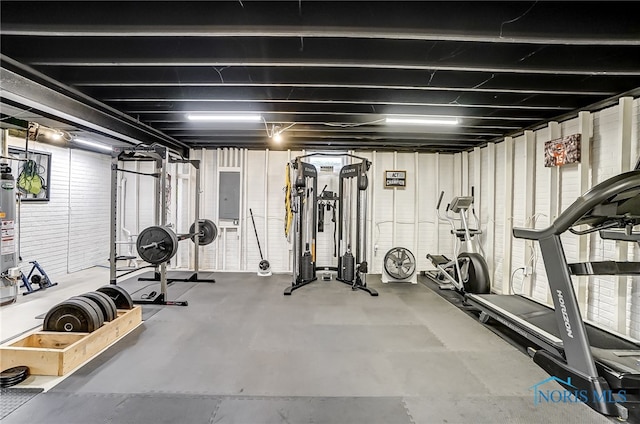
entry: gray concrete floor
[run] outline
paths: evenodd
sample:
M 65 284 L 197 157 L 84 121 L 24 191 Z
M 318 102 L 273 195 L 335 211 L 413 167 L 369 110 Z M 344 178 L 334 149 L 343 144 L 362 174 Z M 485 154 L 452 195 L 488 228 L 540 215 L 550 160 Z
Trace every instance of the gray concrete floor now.
M 19 423 L 159 422 L 190 423 L 493 423 L 497 422 L 606 423 L 612 422 L 580 404 L 534 404 L 530 387 L 548 376 L 526 356 L 421 284 L 381 284 L 379 277 L 371 276 L 368 283 L 381 293 L 377 298 L 338 282 L 315 282 L 285 297 L 282 292 L 290 283 L 290 275 L 259 277 L 254 274 L 217 273 L 215 284 L 173 283 L 169 294 L 189 301 L 189 307 L 151 307 L 153 312 L 139 328 L 49 391 L 36 396 L 4 419 L 2 424 Z

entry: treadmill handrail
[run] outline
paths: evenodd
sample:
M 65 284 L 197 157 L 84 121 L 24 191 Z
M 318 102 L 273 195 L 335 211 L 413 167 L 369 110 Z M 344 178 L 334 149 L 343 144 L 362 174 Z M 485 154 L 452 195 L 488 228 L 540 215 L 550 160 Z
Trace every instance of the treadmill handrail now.
M 582 217 L 599 205 L 618 194 L 634 188 L 640 188 L 640 171 L 630 171 L 613 177 L 598 184 L 586 192 L 575 201 L 565 210 L 559 215 L 549 227 L 541 229 L 521 228 L 513 228 L 513 236 L 516 238 L 536 240 L 544 239 L 554 235 L 560 235 L 576 224 Z

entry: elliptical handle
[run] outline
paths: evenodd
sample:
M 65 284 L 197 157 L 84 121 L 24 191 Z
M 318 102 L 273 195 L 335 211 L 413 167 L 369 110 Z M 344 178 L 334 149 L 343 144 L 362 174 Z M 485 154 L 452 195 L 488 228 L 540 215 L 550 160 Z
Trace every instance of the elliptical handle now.
M 445 191 L 441 191 L 438 202 L 437 203 L 436 209 L 438 210 L 440 207 L 441 202 L 443 198 L 444 192 Z

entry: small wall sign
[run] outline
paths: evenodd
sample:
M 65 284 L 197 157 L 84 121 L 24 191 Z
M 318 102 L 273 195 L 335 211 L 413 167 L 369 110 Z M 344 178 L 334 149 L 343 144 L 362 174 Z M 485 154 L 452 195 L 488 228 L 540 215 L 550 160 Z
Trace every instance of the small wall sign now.
M 385 188 L 390 188 L 399 187 L 403 188 L 406 187 L 406 171 L 391 170 L 387 170 L 385 173 Z

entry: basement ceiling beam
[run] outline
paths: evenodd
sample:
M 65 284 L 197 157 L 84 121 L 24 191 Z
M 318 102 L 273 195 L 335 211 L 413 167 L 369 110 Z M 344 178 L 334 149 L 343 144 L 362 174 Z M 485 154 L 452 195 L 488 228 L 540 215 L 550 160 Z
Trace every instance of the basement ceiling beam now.
M 311 116 L 318 117 L 318 123 L 330 123 L 350 125 L 354 123 L 366 123 L 372 121 L 383 120 L 385 116 L 420 116 L 415 114 L 387 114 L 383 115 L 377 114 L 367 114 L 351 112 L 344 112 L 286 111 L 233 111 L 239 113 L 260 113 L 267 122 L 281 123 L 282 122 L 300 122 L 292 117 L 297 116 L 306 116 L 304 120 Z M 127 113 L 138 116 L 141 115 L 176 115 L 180 118 L 161 118 L 145 119 L 144 122 L 164 122 L 168 123 L 187 122 L 192 122 L 187 120 L 186 115 L 191 114 L 214 112 L 209 110 L 187 110 L 183 111 L 167 110 L 128 110 Z M 445 118 L 458 118 L 465 120 L 530 121 L 539 121 L 544 118 L 532 116 L 493 116 L 471 115 L 449 115 L 439 114 L 438 117 Z M 335 121 L 330 119 L 345 117 L 344 116 L 354 117 L 354 122 Z M 281 119 L 277 119 L 280 115 Z
M 366 131 L 396 131 L 396 128 L 385 128 L 379 125 L 373 126 L 369 126 L 365 123 L 361 124 L 331 124 L 315 121 L 298 121 L 264 120 L 269 125 L 279 125 L 296 124 L 286 131 L 297 131 L 301 128 L 306 131 L 333 131 L 334 128 L 337 131 L 343 130 L 368 132 Z M 246 128 L 239 129 L 226 127 L 213 122 L 207 123 L 201 122 L 197 127 L 181 125 L 176 122 L 168 122 L 169 125 L 156 125 L 155 127 L 162 131 L 203 130 L 214 130 L 218 129 L 232 131 L 236 130 L 245 132 Z M 458 129 L 499 130 L 515 130 L 522 128 L 518 126 L 484 125 L 471 125 L 462 123 L 454 127 Z M 421 131 L 418 127 L 415 131 Z M 500 134 L 504 133 L 500 131 Z M 434 131 L 435 129 L 429 130 Z
M 571 110 L 575 107 L 553 106 L 504 105 L 496 104 L 472 104 L 450 103 L 405 102 L 362 100 L 325 100 L 303 99 L 232 99 L 210 98 L 120 98 L 105 98 L 101 100 L 106 102 L 131 103 L 185 103 L 189 102 L 196 103 L 246 103 L 253 104 L 257 103 L 292 104 L 356 105 L 408 106 L 429 107 L 475 108 L 500 109 L 539 110 Z
M 373 62 L 320 61 L 292 61 L 248 60 L 244 61 L 232 60 L 202 60 L 180 61 L 156 60 L 134 61 L 127 59 L 115 59 L 111 61 L 93 60 L 40 60 L 36 59 L 28 62 L 30 65 L 37 66 L 95 67 L 170 67 L 174 68 L 203 67 L 238 67 L 311 68 L 334 68 L 377 69 L 396 69 L 434 71 L 454 71 L 491 73 L 569 75 L 600 76 L 640 76 L 640 70 L 597 70 L 546 68 L 531 68 L 523 67 L 513 68 L 502 66 L 447 65 L 411 63 Z
M 243 83 L 211 82 L 122 82 L 74 82 L 73 86 L 84 87 L 152 87 L 156 88 L 165 87 L 239 87 L 274 88 L 326 89 L 342 89 L 405 90 L 430 91 L 468 92 L 487 93 L 522 94 L 551 95 L 573 95 L 596 96 L 611 96 L 617 92 L 609 91 L 554 90 L 502 88 L 501 87 L 491 88 L 461 87 L 426 86 L 404 85 L 364 84 L 297 83 L 257 83 L 249 82 Z
M 225 37 L 248 38 L 346 38 L 419 41 L 443 41 L 504 44 L 560 45 L 579 46 L 640 46 L 640 40 L 636 38 L 585 38 L 530 36 L 515 36 L 472 34 L 461 34 L 441 32 L 429 32 L 407 29 L 382 30 L 374 28 L 287 26 L 254 26 L 250 27 L 230 26 L 155 26 L 151 28 L 142 26 L 116 25 L 105 27 L 79 24 L 75 26 L 18 24 L 5 23 L 0 31 L 1 35 L 49 37 L 201 37 L 216 38 Z

